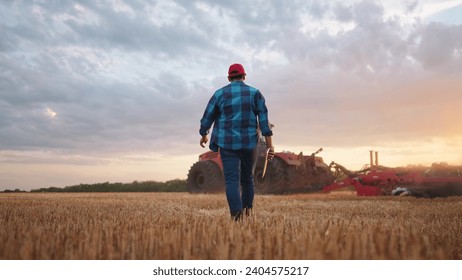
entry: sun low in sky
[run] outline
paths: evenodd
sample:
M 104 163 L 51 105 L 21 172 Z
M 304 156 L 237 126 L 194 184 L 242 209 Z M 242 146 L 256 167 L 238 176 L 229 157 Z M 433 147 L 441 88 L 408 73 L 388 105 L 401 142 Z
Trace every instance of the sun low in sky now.
M 270 120 L 274 125 L 275 150 L 309 154 L 321 147 L 325 150 L 320 154 L 328 164 L 333 160 L 355 171 L 369 162 L 369 150 L 378 151 L 380 164 L 390 166 L 439 162 L 462 165 L 462 97 L 462 0 L 356 1 L 140 1 L 108 0 L 104 1 L 67 1 L 57 4 L 53 2 L 3 1 L 0 5 L 0 26 L 2 33 L 0 44 L 0 189 L 29 189 L 54 186 L 59 187 L 84 183 L 185 179 L 189 168 L 205 150 L 199 147 L 199 121 L 208 100 L 216 89 L 227 84 L 227 69 L 231 63 L 243 63 L 247 72 L 247 83 L 261 90 L 266 99 Z

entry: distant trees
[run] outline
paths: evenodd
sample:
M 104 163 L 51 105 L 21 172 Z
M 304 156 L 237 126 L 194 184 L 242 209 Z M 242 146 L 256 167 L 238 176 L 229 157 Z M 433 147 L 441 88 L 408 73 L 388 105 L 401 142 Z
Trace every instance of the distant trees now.
M 54 187 L 35 189 L 31 190 L 31 192 L 187 192 L 186 180 L 175 179 L 166 182 L 146 181 L 142 182 L 134 181 L 131 183 L 110 183 L 108 182 L 92 184 L 82 184 L 60 188 Z
M 27 192 L 19 189 L 12 190 L 8 189 L 7 189 L 1 192 L 8 193 L 14 193 Z

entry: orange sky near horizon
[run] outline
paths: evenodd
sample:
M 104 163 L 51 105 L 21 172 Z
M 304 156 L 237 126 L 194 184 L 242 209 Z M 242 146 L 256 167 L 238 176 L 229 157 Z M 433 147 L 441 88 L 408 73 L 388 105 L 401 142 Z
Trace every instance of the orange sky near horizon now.
M 53 186 L 62 187 L 81 184 L 91 184 L 105 182 L 119 182 L 126 183 L 136 181 L 164 181 L 176 179 L 186 179 L 189 168 L 197 160 L 199 153 L 208 151 L 198 146 L 197 155 L 172 156 L 173 157 L 159 156 L 131 155 L 100 159 L 100 164 L 75 164 L 31 163 L 27 164 L 21 163 L 0 163 L 0 177 L 11 179 L 3 182 L 3 188 L 27 190 Z M 369 146 L 349 148 L 333 147 L 323 147 L 323 151 L 319 154 L 327 165 L 333 161 L 342 165 L 351 170 L 358 170 L 370 162 L 369 151 L 377 151 L 379 164 L 390 167 L 397 167 L 411 165 L 420 165 L 429 166 L 433 163 L 445 162 L 451 165 L 462 166 L 462 137 L 447 140 L 441 139 L 435 139 L 429 143 L 418 142 L 400 143 L 382 147 L 375 147 Z M 306 156 L 320 147 L 292 146 L 276 146 L 276 151 L 288 151 L 296 153 L 303 152 Z M 135 160 L 143 156 L 143 161 Z M 95 160 L 89 157 L 89 161 Z

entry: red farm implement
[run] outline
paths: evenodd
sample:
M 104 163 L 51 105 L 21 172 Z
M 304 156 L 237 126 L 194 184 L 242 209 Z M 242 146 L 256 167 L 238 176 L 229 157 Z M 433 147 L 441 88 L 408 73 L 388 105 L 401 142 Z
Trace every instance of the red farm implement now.
M 371 150 L 371 161 L 370 166 L 359 171 L 353 172 L 334 162 L 329 165 L 338 179 L 331 184 L 323 187 L 323 192 L 327 193 L 347 188 L 353 188 L 359 196 L 396 195 L 409 195 L 421 197 L 441 197 L 455 195 L 462 195 L 462 167 L 456 166 L 451 166 L 445 163 L 434 163 L 430 168 L 418 167 L 411 167 L 391 168 L 378 165 L 377 152 L 375 152 L 375 163 L 373 159 L 373 153 Z

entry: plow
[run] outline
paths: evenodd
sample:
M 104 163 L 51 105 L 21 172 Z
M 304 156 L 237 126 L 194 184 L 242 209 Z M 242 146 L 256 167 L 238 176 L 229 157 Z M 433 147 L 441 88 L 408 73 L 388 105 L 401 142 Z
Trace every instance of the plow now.
M 452 166 L 444 162 L 438 163 L 433 163 L 430 167 L 416 166 L 392 168 L 378 165 L 377 152 L 375 152 L 375 161 L 374 154 L 371 150 L 370 155 L 371 158 L 370 165 L 358 171 L 354 172 L 347 169 L 342 165 L 332 162 L 329 166 L 337 177 L 336 181 L 323 187 L 323 192 L 328 193 L 347 188 L 353 188 L 358 196 L 373 196 L 384 195 L 405 196 L 426 197 L 430 198 L 462 195 L 462 166 Z
M 266 145 L 262 140 L 257 147 L 256 161 L 254 169 L 254 176 L 255 192 L 262 194 L 277 194 L 317 192 L 328 193 L 349 190 L 355 191 L 357 196 L 372 196 L 387 195 L 391 196 L 442 197 L 458 195 L 462 195 L 462 167 L 449 165 L 445 163 L 434 163 L 430 167 L 416 166 L 394 168 L 378 165 L 378 152 L 370 151 L 370 164 L 364 166 L 360 171 L 352 171 L 340 164 L 332 162 L 328 165 L 324 162 L 323 158 L 317 155 L 324 150 L 321 148 L 311 154 L 305 155 L 301 152 L 297 154 L 288 151 L 276 152 L 273 159 L 266 163 Z M 187 186 L 190 193 L 210 193 L 223 192 L 225 188 L 223 169 L 219 152 L 210 151 L 199 155 L 198 161 L 192 165 L 187 178 Z

